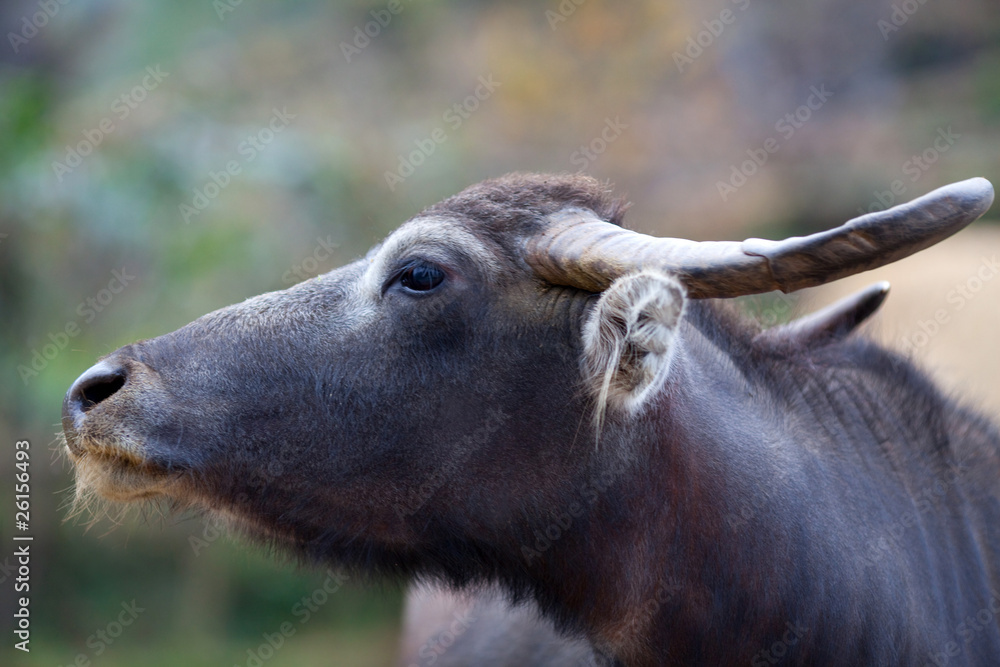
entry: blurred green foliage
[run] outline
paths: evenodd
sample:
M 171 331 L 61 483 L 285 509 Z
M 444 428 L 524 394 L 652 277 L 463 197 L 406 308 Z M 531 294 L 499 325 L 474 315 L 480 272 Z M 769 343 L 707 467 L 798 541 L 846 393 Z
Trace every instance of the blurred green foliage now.
M 128 519 L 114 531 L 106 520 L 91 529 L 63 519 L 73 480 L 57 453 L 61 397 L 74 378 L 101 356 L 126 343 L 172 330 L 210 310 L 287 285 L 291 269 L 313 275 L 349 261 L 419 209 L 482 178 L 513 170 L 574 171 L 582 147 L 596 153 L 584 170 L 613 181 L 636 202 L 630 217 L 639 229 L 695 238 L 795 233 L 842 222 L 899 176 L 904 161 L 928 147 L 939 127 L 953 125 L 964 137 L 912 186 L 913 196 L 951 179 L 1000 174 L 1000 16 L 986 0 L 924 5 L 899 31 L 883 39 L 875 22 L 891 13 L 891 2 L 846 5 L 844 1 L 755 3 L 658 1 L 514 2 L 409 1 L 366 41 L 357 37 L 387 7 L 385 2 L 184 3 L 77 0 L 60 8 L 24 45 L 10 41 L 40 11 L 38 1 L 4 3 L 0 67 L 0 370 L 0 452 L 19 439 L 31 440 L 33 481 L 32 654 L 10 652 L 10 578 L 2 583 L 3 664 L 69 664 L 81 652 L 102 665 L 246 664 L 248 651 L 289 617 L 293 605 L 323 582 L 324 572 L 297 569 L 243 544 L 220 538 L 198 553 L 190 541 L 206 529 L 200 518 Z M 401 595 L 394 585 L 381 589 L 350 582 L 266 664 L 386 665 L 393 658 Z M 804 91 L 827 82 L 836 94 L 731 200 L 720 200 L 716 185 L 773 131 L 774 120 L 799 105 Z M 396 189 L 386 187 L 386 175 L 438 126 L 448 135 Z M 87 641 L 133 599 L 146 610 L 98 657 Z M 479 77 L 494 75 L 501 86 L 456 128 L 443 115 L 473 92 Z M 684 69 L 675 58 L 727 7 L 737 18 Z M 295 117 L 250 159 L 240 143 L 261 134 L 277 109 Z M 0 456 L 0 504 L 10 509 L 13 456 Z M 90 137 L 94 149 L 68 172 L 54 166 Z M 120 293 L 102 303 L 115 269 L 136 276 Z M 628 127 L 613 142 L 595 143 L 607 121 L 618 118 Z M 210 183 L 235 159 L 241 171 L 209 198 Z M 163 68 L 166 78 L 133 97 L 151 66 Z M 186 223 L 181 205 L 193 205 L 201 192 L 208 204 Z M 0 512 L 4 537 L 13 531 L 11 511 Z

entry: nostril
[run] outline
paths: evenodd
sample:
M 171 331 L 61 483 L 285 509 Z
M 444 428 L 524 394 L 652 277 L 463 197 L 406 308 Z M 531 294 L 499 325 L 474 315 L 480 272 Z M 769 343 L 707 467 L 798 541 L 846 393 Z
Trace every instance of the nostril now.
M 69 392 L 69 402 L 73 404 L 83 412 L 87 412 L 119 391 L 125 384 L 127 377 L 124 368 L 112 366 L 101 362 L 87 371 L 75 381 Z
M 124 375 L 115 375 L 108 377 L 95 379 L 86 385 L 80 388 L 80 394 L 82 399 L 81 406 L 85 412 L 108 398 L 119 390 L 125 384 L 125 379 Z

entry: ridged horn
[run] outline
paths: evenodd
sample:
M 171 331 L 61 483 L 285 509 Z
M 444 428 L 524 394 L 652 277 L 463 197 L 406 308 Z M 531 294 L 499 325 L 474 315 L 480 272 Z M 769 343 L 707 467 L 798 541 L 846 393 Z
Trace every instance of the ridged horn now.
M 628 230 L 601 220 L 587 209 L 568 208 L 550 216 L 544 230 L 526 240 L 525 258 L 538 276 L 554 284 L 570 286 L 594 292 L 604 291 L 617 277 L 643 269 L 657 269 L 673 274 L 685 284 L 690 298 L 725 298 L 780 290 L 786 293 L 832 281 L 894 262 L 949 237 L 983 215 L 989 209 L 994 197 L 992 184 L 984 178 L 973 178 L 939 188 L 908 203 L 855 218 L 832 230 L 776 241 L 753 238 L 741 242 L 700 242 L 671 238 L 658 238 Z

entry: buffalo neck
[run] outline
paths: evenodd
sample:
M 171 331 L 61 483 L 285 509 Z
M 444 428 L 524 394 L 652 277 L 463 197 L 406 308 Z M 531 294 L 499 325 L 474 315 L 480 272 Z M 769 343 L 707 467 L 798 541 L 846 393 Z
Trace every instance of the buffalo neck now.
M 592 507 L 532 565 L 531 575 L 539 604 L 567 627 L 584 631 L 598 649 L 631 665 L 662 664 L 663 655 L 690 664 L 749 663 L 777 644 L 806 656 L 806 636 L 816 657 L 835 650 L 837 641 L 858 631 L 851 602 L 839 608 L 826 603 L 831 590 L 845 590 L 862 597 L 884 595 L 886 609 L 872 603 L 866 609 L 883 624 L 902 613 L 889 607 L 894 592 L 862 578 L 867 574 L 852 560 L 851 537 L 799 507 L 795 499 L 825 494 L 822 484 L 815 487 L 811 459 L 799 451 L 800 443 L 790 435 L 787 414 L 778 419 L 761 406 L 774 399 L 745 366 L 740 350 L 720 349 L 714 337 L 691 325 L 685 325 L 668 381 L 657 400 L 619 432 L 602 437 L 601 466 L 616 470 L 612 475 L 589 473 L 589 491 L 597 492 Z M 818 638 L 824 623 L 831 629 L 828 637 Z

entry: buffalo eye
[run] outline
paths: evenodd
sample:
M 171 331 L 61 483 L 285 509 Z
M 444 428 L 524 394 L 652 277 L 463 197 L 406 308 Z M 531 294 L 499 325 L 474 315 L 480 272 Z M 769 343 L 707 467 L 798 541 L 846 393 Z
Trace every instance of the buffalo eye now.
M 408 266 L 400 275 L 400 283 L 403 287 L 416 292 L 424 292 L 432 290 L 438 286 L 444 280 L 445 274 L 443 270 L 436 266 L 421 262 Z

